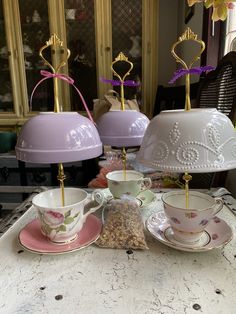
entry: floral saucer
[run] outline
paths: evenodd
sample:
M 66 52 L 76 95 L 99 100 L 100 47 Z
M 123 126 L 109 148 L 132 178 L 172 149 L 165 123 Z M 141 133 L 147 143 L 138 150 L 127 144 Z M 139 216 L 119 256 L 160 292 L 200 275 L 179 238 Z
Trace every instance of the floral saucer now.
M 139 193 L 136 198 L 139 202 L 140 204 L 140 208 L 143 208 L 148 206 L 153 203 L 156 199 L 156 195 L 150 190 L 146 190 Z M 103 190 L 104 193 L 107 201 L 108 201 L 114 198 L 110 191 L 109 188 Z
M 201 252 L 208 251 L 212 249 L 219 248 L 225 245 L 232 239 L 233 235 L 231 227 L 223 220 L 215 216 L 207 226 L 203 234 L 198 242 L 193 244 L 188 244 L 182 243 L 174 239 L 172 230 L 165 215 L 163 211 L 161 211 L 151 215 L 146 222 L 146 226 L 152 236 L 164 244 L 175 249 L 190 252 Z
M 25 226 L 20 232 L 18 237 L 20 245 L 27 250 L 33 253 L 56 255 L 61 254 L 73 252 L 88 246 L 97 240 L 101 232 L 102 226 L 101 220 L 94 215 L 90 214 L 87 219 L 82 229 L 78 234 L 78 237 L 72 242 L 68 244 L 59 245 L 52 242 L 47 239 L 41 232 L 40 227 L 40 223 L 39 219 L 35 219 Z

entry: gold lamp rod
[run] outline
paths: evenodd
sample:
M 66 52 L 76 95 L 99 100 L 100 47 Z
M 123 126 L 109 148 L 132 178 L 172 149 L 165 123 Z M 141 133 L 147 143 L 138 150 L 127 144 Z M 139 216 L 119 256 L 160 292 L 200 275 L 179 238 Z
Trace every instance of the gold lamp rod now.
M 197 39 L 197 35 L 188 27 L 184 33 L 180 36 L 177 42 L 173 44 L 171 51 L 172 54 L 176 60 L 177 63 L 181 63 L 186 70 L 190 70 L 195 62 L 199 60 L 202 53 L 205 49 L 205 43 L 201 40 Z M 193 59 L 187 64 L 184 60 L 179 57 L 175 50 L 177 46 L 185 41 L 187 41 L 190 40 L 196 42 L 200 45 L 200 49 L 197 55 L 193 57 Z M 186 75 L 186 93 L 185 106 L 185 110 L 190 110 L 191 108 L 190 93 L 190 75 L 188 72 Z
M 197 39 L 197 35 L 192 32 L 190 28 L 187 28 L 185 32 L 180 36 L 177 42 L 173 44 L 171 51 L 172 54 L 176 60 L 177 63 L 181 63 L 184 69 L 188 70 L 187 74 L 186 75 L 186 87 L 185 110 L 187 111 L 191 110 L 190 91 L 190 75 L 189 71 L 192 67 L 195 62 L 199 60 L 201 55 L 205 48 L 205 43 L 201 40 Z M 184 42 L 185 41 L 193 41 L 199 44 L 200 44 L 200 49 L 198 53 L 192 59 L 188 64 L 181 58 L 179 56 L 176 52 L 175 50 L 178 45 Z M 189 181 L 191 181 L 192 177 L 191 175 L 186 172 L 183 176 L 183 180 L 185 181 L 185 190 L 186 208 L 189 208 Z
M 114 75 L 115 76 L 119 79 L 120 83 L 120 92 L 121 106 L 121 110 L 124 111 L 125 109 L 124 87 L 124 83 L 125 79 L 130 73 L 133 68 L 133 63 L 127 59 L 129 58 L 125 56 L 123 52 L 120 52 L 119 54 L 112 63 L 111 65 L 111 69 Z M 129 67 L 126 73 L 122 76 L 119 74 L 117 72 L 114 68 L 114 65 L 119 62 L 124 62 L 128 64 L 129 66 Z M 126 150 L 124 146 L 122 149 L 122 160 L 123 168 L 124 180 L 126 180 L 126 158 L 127 160 Z
M 54 112 L 59 113 L 57 112 L 61 112 L 60 105 L 59 106 L 58 78 L 55 74 L 58 74 L 60 69 L 67 64 L 67 60 L 69 59 L 70 55 L 70 50 L 66 48 L 63 46 L 63 42 L 60 40 L 56 34 L 53 34 L 49 39 L 44 46 L 40 48 L 39 53 L 39 55 L 43 60 L 46 66 L 47 64 L 52 71 L 52 72 L 56 76 L 53 76 L 54 96 Z M 65 58 L 61 60 L 58 66 L 54 67 L 49 63 L 51 62 L 47 61 L 43 54 L 48 47 L 52 46 L 52 51 L 57 51 L 57 49 L 65 49 L 66 53 Z M 63 164 L 59 162 L 58 167 L 58 174 L 57 179 L 59 180 L 60 184 L 61 191 L 62 205 L 63 207 L 65 204 L 64 185 L 64 181 L 66 177 L 64 173 Z

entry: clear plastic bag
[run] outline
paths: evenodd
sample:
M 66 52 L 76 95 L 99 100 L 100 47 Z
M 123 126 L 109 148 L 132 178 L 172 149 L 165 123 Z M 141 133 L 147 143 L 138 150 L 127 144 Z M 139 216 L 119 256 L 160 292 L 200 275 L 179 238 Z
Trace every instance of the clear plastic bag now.
M 145 238 L 144 232 L 144 228 L 142 218 L 139 209 L 139 205 L 135 198 L 125 197 L 124 198 L 111 200 L 104 209 L 103 227 L 102 232 L 99 238 L 96 242 L 97 245 L 101 247 L 113 248 L 128 249 L 148 249 Z

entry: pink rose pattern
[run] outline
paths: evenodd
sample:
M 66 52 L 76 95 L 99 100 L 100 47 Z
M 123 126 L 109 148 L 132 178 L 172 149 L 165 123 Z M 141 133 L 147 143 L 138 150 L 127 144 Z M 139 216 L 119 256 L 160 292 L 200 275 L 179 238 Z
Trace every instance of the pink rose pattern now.
M 212 234 L 212 239 L 214 240 L 218 239 L 219 236 L 216 234 Z
M 169 218 L 176 224 L 180 224 L 180 222 L 177 218 L 173 217 Z
M 190 219 L 194 218 L 198 216 L 197 213 L 191 212 L 190 213 L 186 213 L 185 216 Z
M 186 217 L 191 219 L 192 218 L 198 217 L 196 213 L 188 213 L 184 215 L 186 216 Z M 205 226 L 209 221 L 205 219 L 203 219 L 199 224 L 203 226 Z M 179 224 L 180 224 L 180 222 L 177 218 L 173 217 L 170 218 L 174 223 Z M 218 234 L 212 234 L 212 240 L 217 240 L 219 238 Z M 215 223 L 220 223 L 221 221 L 218 217 L 214 217 L 213 219 Z M 162 235 L 162 231 L 160 230 L 158 230 L 158 232 L 161 236 Z
M 44 218 L 45 222 L 49 224 L 54 226 L 62 224 L 64 221 L 64 215 L 58 212 L 56 212 L 51 210 L 46 212 L 45 211 Z
M 60 232 L 64 232 L 68 231 L 66 226 L 72 224 L 76 218 L 80 215 L 80 212 L 78 212 L 73 216 L 71 216 L 71 213 L 72 209 L 70 209 L 63 215 L 62 213 L 51 210 L 44 212 L 39 212 L 42 224 L 42 230 L 45 234 L 46 235 L 53 233 L 52 232 L 56 234 Z
M 204 219 L 198 224 L 203 226 L 207 225 L 208 221 L 209 220 Z

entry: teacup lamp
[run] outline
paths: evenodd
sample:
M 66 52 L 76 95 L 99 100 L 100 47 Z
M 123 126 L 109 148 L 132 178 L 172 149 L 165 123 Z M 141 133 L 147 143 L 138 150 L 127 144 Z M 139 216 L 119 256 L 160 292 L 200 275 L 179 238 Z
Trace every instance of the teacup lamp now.
M 59 163 L 58 176 L 60 183 L 62 195 L 62 204 L 64 207 L 64 181 L 65 177 L 62 162 L 68 162 L 78 161 L 96 157 L 102 154 L 102 144 L 96 128 L 93 122 L 89 119 L 75 112 L 61 112 L 58 97 L 58 79 L 63 79 L 71 83 L 71 79 L 58 73 L 59 69 L 66 64 L 66 62 L 70 55 L 70 52 L 67 48 L 67 58 L 60 63 L 56 69 L 43 57 L 43 51 L 50 46 L 63 48 L 63 42 L 54 34 L 40 50 L 40 55 L 46 64 L 51 68 L 52 72 L 46 72 L 47 77 L 53 78 L 54 88 L 54 112 L 43 112 L 32 118 L 27 121 L 22 128 L 18 138 L 15 150 L 17 159 L 27 162 L 38 163 Z
M 119 79 L 118 81 L 112 80 L 106 80 L 104 81 L 116 86 L 120 86 L 120 96 L 121 106 L 120 110 L 111 110 L 104 114 L 98 119 L 97 124 L 98 131 L 102 142 L 105 145 L 115 146 L 121 148 L 122 148 L 122 155 L 123 165 L 124 171 L 126 168 L 126 147 L 131 147 L 140 146 L 143 138 L 143 136 L 149 123 L 149 119 L 143 114 L 135 110 L 125 110 L 124 85 L 129 86 L 137 86 L 138 84 L 133 81 L 124 80 L 130 73 L 133 68 L 133 63 L 129 61 L 127 57 L 121 52 L 119 54 L 112 63 L 111 66 L 112 71 L 115 77 Z M 124 75 L 118 74 L 115 69 L 115 65 L 120 62 L 124 63 L 128 65 L 128 70 Z
M 199 42 L 201 45 L 200 55 L 204 49 L 204 43 L 198 40 L 196 35 L 188 28 L 185 33 L 180 37 L 178 42 L 173 47 L 172 54 L 176 57 L 177 61 L 183 64 L 186 72 L 186 103 L 185 110 L 173 110 L 163 111 L 152 119 L 145 133 L 141 147 L 136 159 L 141 163 L 149 167 L 155 168 L 161 171 L 166 171 L 181 172 L 185 173 L 184 178 L 186 182 L 186 206 L 188 209 L 188 182 L 192 179 L 188 172 L 194 173 L 223 171 L 236 168 L 236 133 L 233 125 L 229 118 L 215 109 L 191 109 L 189 93 L 190 91 L 189 87 L 190 83 L 189 76 L 193 61 L 188 67 L 185 62 L 176 55 L 174 50 L 177 45 L 185 40 L 193 40 Z

